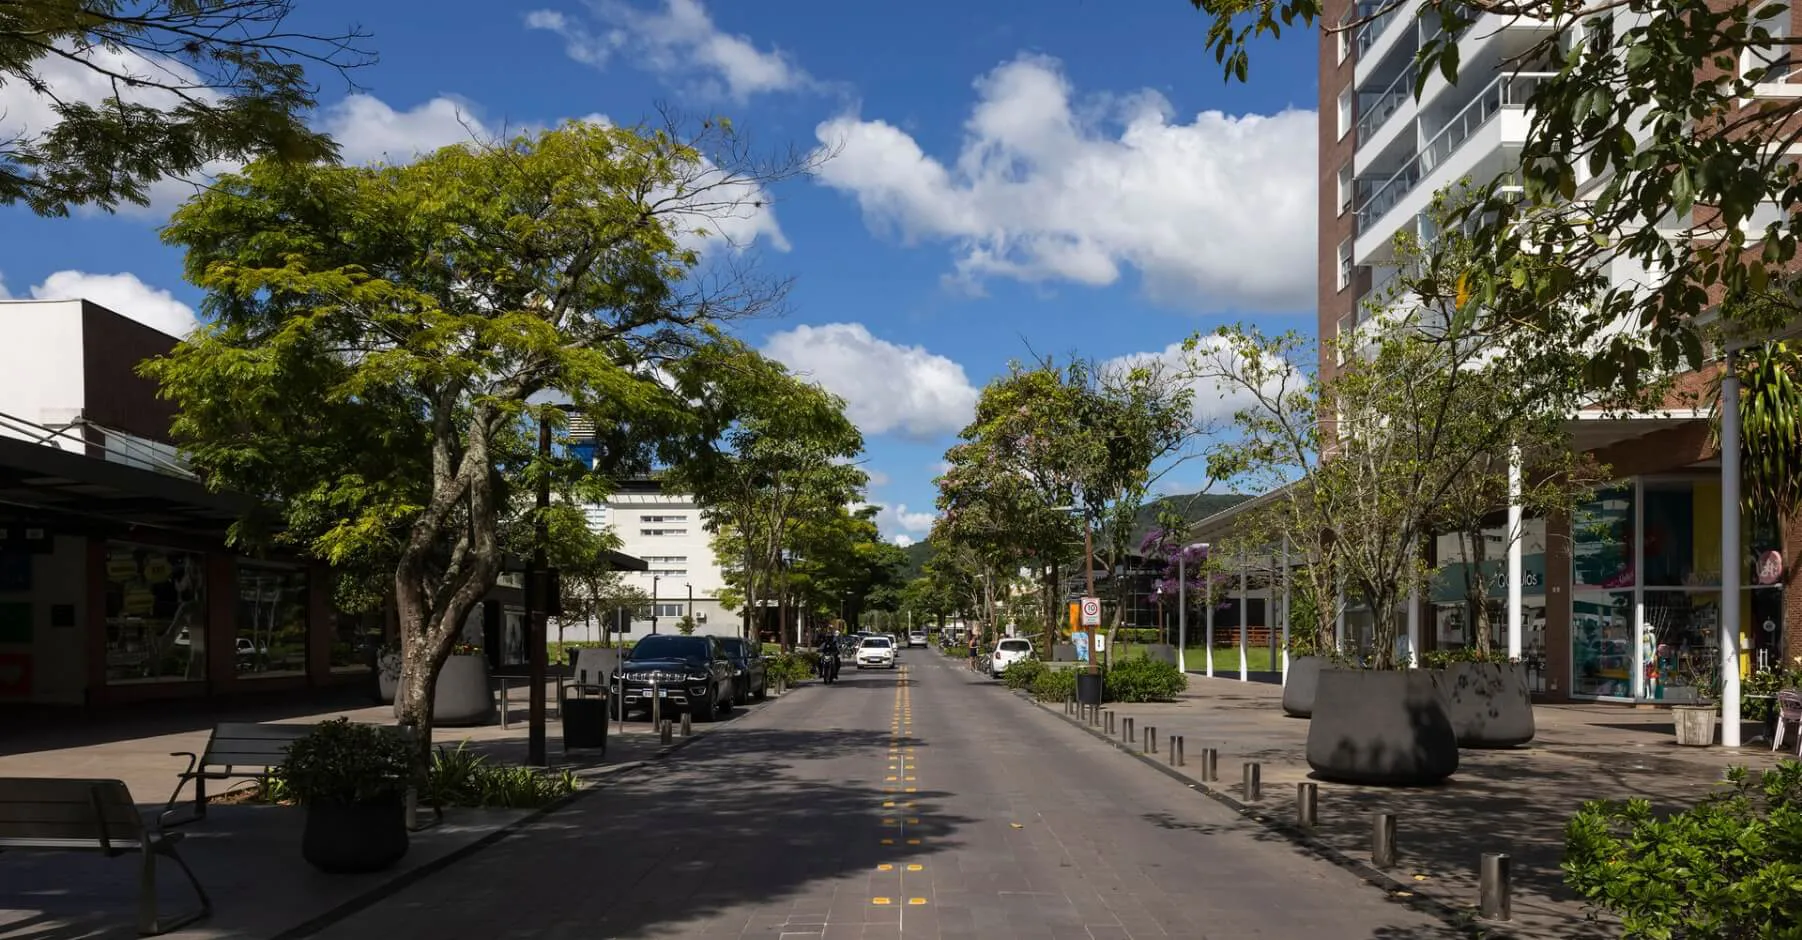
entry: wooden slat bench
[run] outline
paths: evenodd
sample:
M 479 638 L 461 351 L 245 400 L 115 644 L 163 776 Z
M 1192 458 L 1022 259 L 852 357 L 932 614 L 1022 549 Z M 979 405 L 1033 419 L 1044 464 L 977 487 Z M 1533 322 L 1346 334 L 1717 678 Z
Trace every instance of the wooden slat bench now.
M 138 932 L 149 937 L 181 928 L 211 914 L 211 902 L 192 870 L 175 850 L 181 835 L 148 828 L 125 784 L 117 780 L 56 778 L 0 778 L 0 851 L 91 851 L 114 857 L 135 853 L 141 856 L 138 907 Z M 178 865 L 200 899 L 200 910 L 174 919 L 165 919 L 159 914 L 156 884 L 156 864 L 158 856 L 169 858 Z
M 312 731 L 313 725 L 298 724 L 222 723 L 215 726 L 202 753 L 174 752 L 171 756 L 188 758 L 189 762 L 159 819 L 159 826 L 167 828 L 192 822 L 205 817 L 207 798 L 207 780 L 249 780 L 264 779 L 284 761 L 289 744 Z M 191 781 L 195 784 L 194 814 L 182 819 L 173 819 L 176 804 L 184 788 Z

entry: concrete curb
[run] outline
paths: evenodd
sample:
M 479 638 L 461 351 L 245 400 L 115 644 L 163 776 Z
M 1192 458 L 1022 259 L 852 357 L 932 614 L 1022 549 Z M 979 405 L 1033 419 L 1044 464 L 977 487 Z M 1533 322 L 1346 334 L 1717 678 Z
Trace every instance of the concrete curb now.
M 1479 920 L 1475 908 L 1462 908 L 1444 900 L 1422 895 L 1415 884 L 1403 881 L 1363 860 L 1332 847 L 1301 827 L 1273 816 L 1265 809 L 1248 805 L 1230 796 L 1218 783 L 1211 785 L 1194 779 L 1163 762 L 1158 756 L 1145 754 L 1070 716 L 1051 711 L 1050 706 L 1033 698 L 1026 692 L 1014 690 L 1015 694 L 1032 706 L 1081 730 L 1172 779 L 1230 809 L 1239 815 L 1281 835 L 1308 854 L 1347 870 L 1368 884 L 1381 890 L 1389 900 L 1441 919 L 1454 929 L 1476 940 L 1526 940 L 1526 936 L 1516 932 L 1510 924 Z
M 667 759 L 695 743 L 713 735 L 715 729 L 697 730 L 689 737 L 676 740 L 646 758 L 579 775 L 587 785 L 573 793 L 546 806 L 538 808 L 468 844 L 407 872 L 298 925 L 273 936 L 270 940 L 299 940 L 313 936 L 361 911 L 393 896 L 424 879 L 520 832 L 550 815 L 604 789 L 606 784 L 629 778 Z M 767 699 L 761 711 L 789 697 L 794 690 L 791 686 L 790 692 Z

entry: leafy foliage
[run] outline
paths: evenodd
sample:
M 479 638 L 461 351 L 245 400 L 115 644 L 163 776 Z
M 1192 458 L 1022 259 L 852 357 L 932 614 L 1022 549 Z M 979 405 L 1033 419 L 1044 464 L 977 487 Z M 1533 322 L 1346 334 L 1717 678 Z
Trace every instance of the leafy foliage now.
M 1104 677 L 1104 690 L 1107 698 L 1116 702 L 1135 703 L 1172 701 L 1187 688 L 1187 678 L 1174 664 L 1145 656 L 1121 658 L 1111 663 Z
M 1001 678 L 1006 687 L 1013 690 L 1032 689 L 1041 676 L 1051 670 L 1042 661 L 1029 658 L 1010 663 L 1003 671 Z
M 353 722 L 344 717 L 319 723 L 308 734 L 292 743 L 278 772 L 283 794 L 304 805 L 317 803 L 353 805 L 399 799 L 417 778 L 416 750 L 403 734 L 392 728 Z
M 493 763 L 487 756 L 468 749 L 467 742 L 460 742 L 454 750 L 437 747 L 419 792 L 421 804 L 440 807 L 533 808 L 545 806 L 574 793 L 581 787 L 579 781 L 571 771 L 550 771 L 529 767 Z
M 1620 916 L 1625 939 L 1736 940 L 1753 937 L 1786 940 L 1802 937 L 1802 762 L 1790 760 L 1755 776 L 1742 767 L 1729 771 L 1730 790 L 1705 797 L 1696 807 L 1666 816 L 1645 800 L 1588 803 L 1566 826 L 1566 853 L 1562 866 L 1567 884 L 1592 907 Z

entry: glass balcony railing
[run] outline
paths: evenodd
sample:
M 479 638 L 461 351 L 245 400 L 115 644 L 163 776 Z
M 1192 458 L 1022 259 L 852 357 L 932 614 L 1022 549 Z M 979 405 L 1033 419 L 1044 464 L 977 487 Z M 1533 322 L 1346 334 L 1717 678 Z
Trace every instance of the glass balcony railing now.
M 1549 73 L 1519 73 L 1496 78 L 1422 147 L 1417 155 L 1389 177 L 1374 181 L 1358 181 L 1358 230 L 1367 230 L 1417 187 L 1423 178 L 1430 174 L 1502 110 L 1524 108 L 1538 84 L 1549 77 Z
M 1400 9 L 1406 3 L 1395 3 L 1386 11 L 1363 25 L 1358 31 L 1356 39 L 1356 48 L 1361 59 L 1367 51 L 1394 22 Z M 1356 16 L 1361 18 L 1369 15 L 1385 5 L 1383 0 L 1359 3 L 1356 8 Z
M 1413 95 L 1416 70 L 1412 65 L 1406 69 L 1385 89 L 1373 95 L 1360 96 L 1360 114 L 1357 125 L 1359 146 L 1364 145 Z

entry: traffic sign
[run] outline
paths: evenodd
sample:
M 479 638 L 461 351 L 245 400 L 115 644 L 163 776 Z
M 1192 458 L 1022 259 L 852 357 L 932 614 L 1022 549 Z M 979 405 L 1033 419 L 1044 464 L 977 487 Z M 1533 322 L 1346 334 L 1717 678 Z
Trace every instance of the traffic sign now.
M 1101 625 L 1101 605 L 1098 598 L 1086 597 L 1081 600 L 1081 625 L 1087 627 Z

